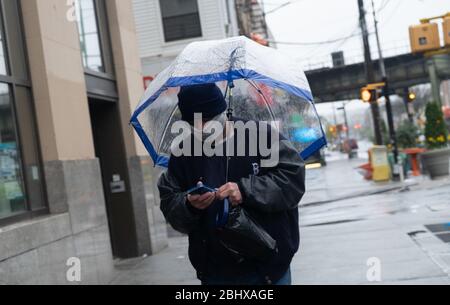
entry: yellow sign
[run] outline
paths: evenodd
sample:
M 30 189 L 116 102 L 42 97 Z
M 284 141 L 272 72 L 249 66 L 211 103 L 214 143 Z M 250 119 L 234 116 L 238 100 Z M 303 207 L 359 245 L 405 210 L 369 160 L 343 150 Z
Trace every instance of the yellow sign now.
M 372 83 L 367 85 L 366 88 L 370 90 L 382 89 L 383 88 L 387 85 L 386 84 L 385 82 L 381 82 L 377 83 Z
M 373 181 L 380 182 L 389 181 L 391 177 L 391 170 L 390 165 L 388 159 L 388 150 L 386 146 L 374 146 L 371 150 L 371 163 L 373 170 Z

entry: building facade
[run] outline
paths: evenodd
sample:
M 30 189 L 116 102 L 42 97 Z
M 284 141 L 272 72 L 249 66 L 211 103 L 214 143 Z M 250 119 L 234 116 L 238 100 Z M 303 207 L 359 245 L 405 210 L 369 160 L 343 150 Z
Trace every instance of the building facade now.
M 237 36 L 239 33 L 234 0 L 133 0 L 133 4 L 143 73 L 149 81 L 167 67 L 185 47 L 188 43 L 200 40 L 211 40 Z
M 113 258 L 129 258 L 155 253 L 167 246 L 167 230 L 155 196 L 152 164 L 148 155 L 128 123 L 130 117 L 143 92 L 141 66 L 134 22 L 132 0 L 0 0 L 0 246 L 0 284 L 65 284 L 81 280 L 82 284 L 105 284 L 112 279 L 114 271 Z M 72 268 L 80 268 L 80 279 Z
M 258 0 L 236 0 L 236 10 L 238 15 L 238 19 L 240 31 L 240 34 L 249 37 L 253 34 L 257 34 L 262 36 L 263 38 L 268 39 L 268 27 L 265 18 L 264 13 L 264 9 Z
M 262 0 L 236 0 L 235 4 L 239 29 L 239 34 L 245 36 L 252 39 L 261 44 L 276 48 L 276 44 L 274 38 L 266 21 L 266 16 L 265 12 L 264 3 Z

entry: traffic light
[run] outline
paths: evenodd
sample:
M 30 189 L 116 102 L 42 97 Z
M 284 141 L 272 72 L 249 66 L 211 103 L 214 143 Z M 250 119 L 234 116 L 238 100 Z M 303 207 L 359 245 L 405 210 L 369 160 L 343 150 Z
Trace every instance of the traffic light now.
M 376 102 L 378 99 L 378 93 L 376 89 L 371 89 L 366 87 L 361 90 L 361 98 L 364 102 L 368 103 L 372 102 Z
M 386 84 L 383 82 L 381 83 L 377 83 L 369 84 L 361 89 L 361 98 L 364 102 L 368 103 L 377 102 L 381 95 L 381 90 L 383 90 L 384 89 Z
M 365 88 L 364 88 L 362 89 L 361 90 L 361 99 L 365 102 L 370 102 L 372 95 L 371 91 L 369 89 Z
M 410 33 L 410 37 L 411 47 L 413 53 L 418 53 L 433 54 L 436 50 L 440 50 L 442 48 L 439 30 L 439 27 L 437 23 L 432 23 L 432 20 L 443 19 L 442 26 L 443 31 L 444 35 L 444 48 L 450 46 L 450 12 L 446 14 L 429 18 L 425 18 L 420 20 L 421 25 L 411 26 L 409 29 Z
M 414 92 L 410 92 L 408 95 L 408 101 L 411 103 L 415 101 L 416 99 L 416 94 Z

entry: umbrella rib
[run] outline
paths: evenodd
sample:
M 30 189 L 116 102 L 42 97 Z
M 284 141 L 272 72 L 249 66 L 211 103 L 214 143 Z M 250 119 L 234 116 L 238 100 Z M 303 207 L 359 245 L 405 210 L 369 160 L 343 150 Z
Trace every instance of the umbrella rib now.
M 275 116 L 271 107 L 265 96 L 259 87 L 255 83 L 248 79 L 246 79 L 257 91 L 263 98 L 264 101 L 274 122 L 276 121 Z
M 172 119 L 174 116 L 177 109 L 177 106 L 175 106 L 165 125 L 165 128 L 161 138 L 159 142 L 158 149 L 158 154 L 160 153 L 162 146 L 162 144 L 166 135 L 167 131 L 169 127 L 169 123 Z

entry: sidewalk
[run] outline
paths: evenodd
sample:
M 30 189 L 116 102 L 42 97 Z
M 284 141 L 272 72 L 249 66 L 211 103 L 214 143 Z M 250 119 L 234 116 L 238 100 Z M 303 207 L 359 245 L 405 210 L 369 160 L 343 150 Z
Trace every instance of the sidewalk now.
M 376 258 L 380 263 L 382 284 L 450 284 L 450 244 L 444 241 L 450 233 L 450 215 L 450 180 L 430 181 L 426 179 L 417 180 L 410 191 L 402 192 L 385 190 L 389 185 L 376 185 L 365 181 L 353 169 L 360 161 L 337 161 L 322 169 L 308 171 L 308 194 L 300 211 L 300 221 L 302 241 L 301 250 L 294 259 L 292 266 L 293 284 L 371 284 L 367 279 L 368 268 L 367 263 L 370 258 Z M 112 284 L 199 284 L 187 258 L 187 240 L 184 236 L 171 239 L 169 248 L 157 255 L 143 259 L 121 262 L 117 268 L 117 276 Z M 440 224 L 443 231 L 437 235 L 428 230 L 426 226 Z M 351 198 L 341 199 L 347 195 Z
M 383 284 L 407 284 L 411 283 L 424 284 L 450 284 L 450 244 L 444 243 L 426 229 L 425 225 L 436 224 L 444 224 L 450 222 L 450 185 L 424 190 L 419 189 L 403 193 L 393 193 L 356 198 L 314 207 L 301 209 L 302 239 L 302 250 L 296 257 L 293 264 L 295 281 L 298 284 L 368 284 L 366 276 L 368 269 L 366 264 L 369 258 L 376 257 L 381 263 Z
M 307 171 L 307 192 L 301 203 L 302 206 L 306 206 L 326 203 L 339 200 L 371 195 L 397 190 L 403 187 L 410 187 L 416 185 L 425 181 L 425 178 L 408 179 L 403 184 L 399 182 L 389 182 L 377 183 L 370 181 L 366 181 L 358 171 L 358 167 L 368 161 L 360 158 L 351 160 L 343 159 L 331 162 L 325 167 Z

